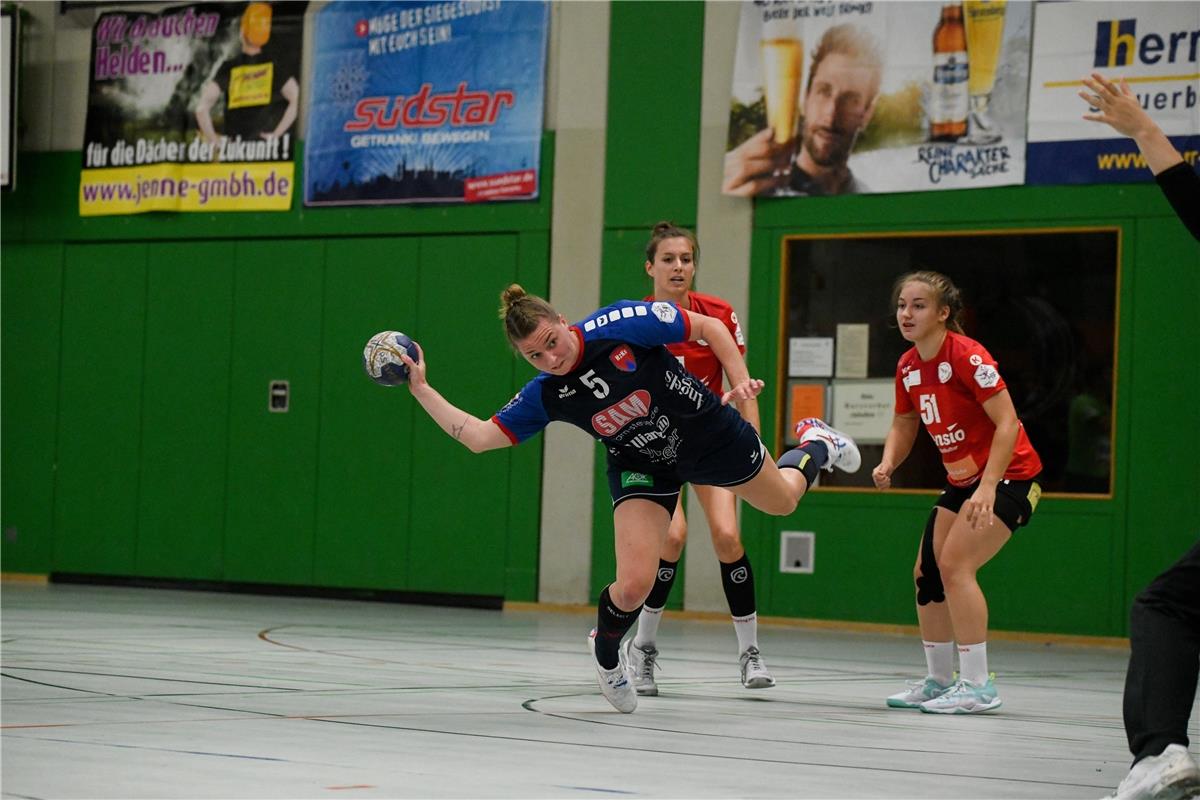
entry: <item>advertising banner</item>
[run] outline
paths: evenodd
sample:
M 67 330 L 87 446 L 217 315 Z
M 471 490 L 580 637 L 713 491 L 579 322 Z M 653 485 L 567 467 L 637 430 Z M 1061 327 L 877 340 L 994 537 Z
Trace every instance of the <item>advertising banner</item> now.
M 1108 183 L 1152 180 L 1152 176 L 1134 141 L 1101 123 L 1082 119 L 1089 107 L 1078 96 L 1082 77 L 1097 73 L 1116 82 L 1124 77 L 1142 105 L 1189 163 L 1195 166 L 1200 143 L 1200 2 L 1154 2 L 1122 3 L 1066 2 L 1037 4 L 1028 121 L 1027 182 L 1031 184 Z
M 291 206 L 294 182 L 293 148 L 300 89 L 304 2 L 205 3 L 172 7 L 153 14 L 129 10 L 102 13 L 93 27 L 88 104 L 79 199 L 81 216 L 127 214 L 161 210 L 184 211 L 286 210 Z
M 316 16 L 313 88 L 305 151 L 305 204 L 311 206 L 532 199 L 538 196 L 548 18 L 546 1 L 462 0 L 455 2 L 346 2 L 327 5 Z
M 857 2 L 825 0 L 756 0 L 742 5 L 723 184 L 724 194 L 774 196 L 921 191 L 1021 184 L 1025 176 L 1025 121 L 1030 55 L 1031 3 L 1023 1 L 969 0 L 962 2 Z

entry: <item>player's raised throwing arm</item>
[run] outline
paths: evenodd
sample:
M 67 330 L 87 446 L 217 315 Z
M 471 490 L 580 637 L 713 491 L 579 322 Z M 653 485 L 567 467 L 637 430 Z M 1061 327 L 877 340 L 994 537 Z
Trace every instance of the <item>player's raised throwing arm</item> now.
M 476 453 L 509 446 L 514 444 L 499 427 L 489 420 L 482 420 L 460 409 L 449 402 L 429 384 L 426 378 L 427 358 L 418 344 L 419 361 L 414 361 L 405 353 L 400 353 L 400 358 L 408 368 L 410 376 L 408 384 L 412 395 L 434 421 L 451 437 Z

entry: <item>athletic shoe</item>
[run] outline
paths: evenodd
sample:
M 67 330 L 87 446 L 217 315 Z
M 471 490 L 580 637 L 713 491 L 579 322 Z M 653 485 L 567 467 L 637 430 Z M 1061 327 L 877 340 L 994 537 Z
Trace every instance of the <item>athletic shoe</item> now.
M 906 682 L 909 688 L 902 692 L 889 696 L 886 702 L 887 706 L 893 708 L 908 708 L 915 709 L 920 708 L 921 704 L 947 693 L 953 688 L 954 684 L 942 685 L 931 677 L 924 678 L 926 679 Z
M 637 694 L 643 696 L 658 696 L 658 689 L 654 676 L 658 651 L 653 645 L 643 648 L 639 647 L 633 643 L 633 637 L 629 637 L 621 646 L 622 654 L 632 673 L 634 687 Z
M 947 692 L 933 699 L 926 701 L 919 706 L 921 712 L 951 714 L 980 713 L 1000 707 L 1002 704 L 994 684 L 994 675 L 992 673 L 982 687 L 962 678 Z
M 855 473 L 861 466 L 861 455 L 853 439 L 816 418 L 801 419 L 796 425 L 795 432 L 800 445 L 815 440 L 823 442 L 828 450 L 828 461 L 821 467 L 830 472 L 835 467 L 849 473 Z
M 596 660 L 595 645 L 596 629 L 592 629 L 588 637 L 588 645 L 597 674 L 600 689 L 604 697 L 621 713 L 631 713 L 637 708 L 637 695 L 633 687 L 631 670 L 623 657 L 619 656 L 618 666 L 612 669 L 606 669 Z
M 1200 796 L 1200 769 L 1182 744 L 1171 744 L 1158 756 L 1144 758 L 1135 764 L 1116 790 L 1106 797 L 1118 800 L 1187 800 Z
M 775 680 L 768 671 L 761 657 L 759 649 L 754 646 L 749 646 L 740 656 L 741 680 L 743 686 L 750 689 L 769 688 L 775 686 Z

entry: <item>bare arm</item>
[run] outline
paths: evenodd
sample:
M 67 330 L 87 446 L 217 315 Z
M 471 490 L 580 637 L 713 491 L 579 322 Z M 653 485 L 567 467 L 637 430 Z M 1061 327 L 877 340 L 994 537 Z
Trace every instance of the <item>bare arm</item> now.
M 299 88 L 295 78 L 289 78 L 281 89 L 280 94 L 287 100 L 288 104 L 279 122 L 274 129 L 266 134 L 268 138 L 278 138 L 289 129 L 296 118 L 298 109 Z
M 1157 174 L 1182 161 L 1183 157 L 1141 106 L 1124 77 L 1118 85 L 1094 72 L 1090 78 L 1083 78 L 1082 81 L 1092 94 L 1080 90 L 1079 94 L 1091 107 L 1099 109 L 1099 113 L 1082 115 L 1084 119 L 1108 124 L 1116 131 L 1135 140 L 1153 174 Z
M 1012 458 L 1019 431 L 1019 421 L 1009 393 L 1005 389 L 985 401 L 983 407 L 988 416 L 996 427 L 990 447 L 988 460 L 973 494 L 963 505 L 960 513 L 965 512 L 967 521 L 976 529 L 990 526 L 994 520 L 993 512 L 997 485 L 1003 477 Z
M 892 424 L 885 441 L 884 449 L 880 464 L 873 470 L 872 477 L 876 487 L 882 490 L 891 488 L 891 476 L 896 468 L 905 461 L 910 453 L 920 428 L 920 422 L 916 412 L 902 415 L 898 414 L 894 415 Z
M 426 377 L 426 361 L 423 351 L 418 344 L 419 362 L 415 362 L 404 353 L 399 356 L 408 367 L 410 372 L 409 386 L 411 394 L 443 431 L 475 453 L 511 446 L 512 442 L 498 426 L 489 420 L 482 420 L 460 409 L 449 402 L 428 383 Z
M 742 416 L 757 432 L 761 433 L 761 421 L 757 398 L 752 398 L 735 402 L 736 407 Z
M 690 322 L 690 341 L 705 340 L 720 362 L 724 371 L 730 382 L 731 389 L 722 396 L 722 403 L 739 402 L 756 398 L 763 388 L 763 381 L 750 378 L 745 362 L 733 338 L 723 322 L 715 318 L 685 310 Z
M 201 90 L 200 98 L 195 110 L 195 115 L 198 126 L 206 141 L 214 145 L 218 143 L 219 137 L 214 128 L 211 117 L 211 109 L 220 96 L 221 90 L 214 81 L 209 80 L 204 83 Z

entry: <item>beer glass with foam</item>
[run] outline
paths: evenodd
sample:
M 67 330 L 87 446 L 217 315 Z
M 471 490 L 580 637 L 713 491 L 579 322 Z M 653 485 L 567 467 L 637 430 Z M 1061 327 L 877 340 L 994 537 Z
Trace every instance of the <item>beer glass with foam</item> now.
M 803 57 L 803 46 L 798 21 L 790 18 L 790 9 L 786 4 L 771 10 L 788 16 L 764 21 L 760 43 L 760 54 L 763 70 L 763 89 L 768 125 L 773 131 L 773 142 L 783 144 L 795 139 L 797 129 Z
M 1001 137 L 998 127 L 988 115 L 988 107 L 995 82 L 996 69 L 1002 46 L 1006 5 L 1006 0 L 965 0 L 963 6 L 969 63 L 968 90 L 970 97 L 970 113 L 968 121 L 968 131 L 964 141 L 970 144 L 989 144 L 998 141 Z

